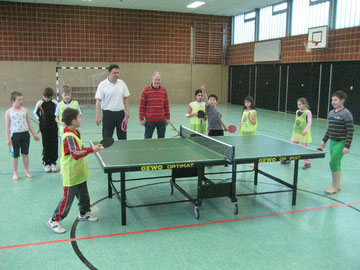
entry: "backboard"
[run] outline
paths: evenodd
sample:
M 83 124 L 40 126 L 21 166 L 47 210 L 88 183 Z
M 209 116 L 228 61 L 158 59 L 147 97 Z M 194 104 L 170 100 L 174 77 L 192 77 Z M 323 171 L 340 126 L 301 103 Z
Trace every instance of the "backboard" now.
M 322 49 L 327 48 L 328 32 L 328 26 L 322 26 L 318 27 L 308 28 L 308 41 L 313 41 L 317 43 L 309 43 L 308 45 L 309 49 Z

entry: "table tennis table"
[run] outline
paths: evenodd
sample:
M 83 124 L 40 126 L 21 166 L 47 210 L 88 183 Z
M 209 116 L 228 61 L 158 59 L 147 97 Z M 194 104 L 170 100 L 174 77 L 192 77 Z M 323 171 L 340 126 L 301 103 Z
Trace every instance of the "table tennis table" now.
M 292 192 L 292 204 L 296 205 L 296 198 L 298 174 L 299 160 L 310 158 L 323 158 L 325 153 L 297 145 L 264 135 L 240 136 L 230 136 L 208 137 L 180 125 L 180 138 L 174 138 L 139 140 L 128 140 L 116 141 L 112 147 L 97 152 L 96 156 L 102 168 L 108 179 L 108 197 L 112 199 L 113 191 L 121 203 L 121 213 L 122 225 L 126 225 L 126 207 L 128 207 L 126 197 L 126 182 L 133 179 L 126 179 L 126 172 L 137 171 L 148 172 L 162 170 L 171 170 L 170 183 L 170 194 L 174 193 L 174 188 L 179 191 L 185 196 L 186 200 L 162 202 L 136 206 L 137 207 L 182 202 L 190 202 L 194 203 L 195 218 L 199 219 L 200 215 L 199 207 L 203 199 L 221 197 L 229 197 L 233 205 L 233 213 L 238 214 L 238 208 L 236 190 L 236 169 L 238 164 L 254 163 L 254 184 L 257 185 L 259 173 L 290 188 Z M 278 178 L 258 168 L 261 163 L 273 162 L 293 159 L 295 164 L 292 183 Z M 216 183 L 206 178 L 204 172 L 206 166 L 230 166 L 231 180 Z M 196 196 L 192 196 L 177 183 L 176 179 L 184 177 L 191 177 L 197 175 L 197 187 Z M 120 179 L 113 179 L 113 173 L 120 173 Z M 135 180 L 152 179 L 157 177 L 136 178 Z M 115 186 L 115 182 L 120 182 L 120 190 Z

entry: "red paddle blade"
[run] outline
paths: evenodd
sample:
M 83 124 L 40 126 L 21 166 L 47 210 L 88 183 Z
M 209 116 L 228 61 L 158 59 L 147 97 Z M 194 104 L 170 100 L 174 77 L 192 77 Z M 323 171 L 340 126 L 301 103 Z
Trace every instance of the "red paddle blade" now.
M 315 150 L 322 151 L 323 151 L 323 148 L 320 147 Z
M 104 138 L 104 139 L 100 141 L 100 143 L 104 148 L 108 148 L 112 146 L 114 142 L 114 139 L 111 137 L 107 137 L 109 138 Z
M 236 131 L 236 126 L 235 125 L 231 125 L 227 128 L 229 129 L 229 133 L 235 133 Z

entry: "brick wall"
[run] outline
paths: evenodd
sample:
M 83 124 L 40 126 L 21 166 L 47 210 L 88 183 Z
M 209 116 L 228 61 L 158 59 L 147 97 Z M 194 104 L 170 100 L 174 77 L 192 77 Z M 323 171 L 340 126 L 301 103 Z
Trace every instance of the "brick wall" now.
M 60 60 L 70 62 L 121 62 L 144 63 L 190 63 L 190 38 L 191 27 L 198 23 L 227 23 L 228 33 L 231 33 L 231 17 L 212 16 L 178 13 L 135 10 L 56 5 L 29 4 L 21 3 L 0 2 L 0 61 L 55 61 Z M 230 35 L 228 35 L 227 44 L 230 44 Z
M 312 53 L 307 53 L 302 42 L 307 39 L 307 35 L 301 35 L 282 38 L 281 60 L 280 63 L 318 62 L 331 61 L 341 61 L 360 60 L 360 27 L 349 28 L 329 31 L 328 42 L 328 48 L 324 49 L 312 50 Z M 227 56 L 227 65 L 242 65 L 255 64 L 254 59 L 254 43 L 247 43 L 243 44 L 232 45 L 228 47 Z

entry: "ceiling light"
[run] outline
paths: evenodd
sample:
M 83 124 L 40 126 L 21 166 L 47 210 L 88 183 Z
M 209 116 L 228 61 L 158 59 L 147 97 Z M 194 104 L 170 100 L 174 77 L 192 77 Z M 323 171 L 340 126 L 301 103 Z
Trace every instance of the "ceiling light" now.
M 203 1 L 196 1 L 192 3 L 188 5 L 187 4 L 187 8 L 196 8 L 205 4 L 205 2 Z

